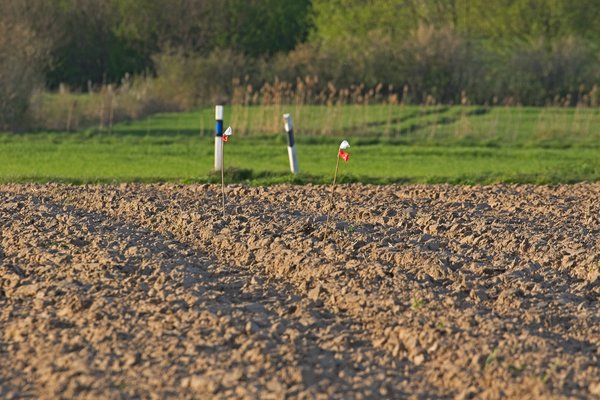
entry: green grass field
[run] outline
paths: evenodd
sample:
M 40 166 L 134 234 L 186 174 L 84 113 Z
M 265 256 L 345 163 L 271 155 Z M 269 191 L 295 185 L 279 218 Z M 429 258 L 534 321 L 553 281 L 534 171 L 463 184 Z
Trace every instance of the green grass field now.
M 471 184 L 502 182 L 527 183 L 563 183 L 600 180 L 600 114 L 598 109 L 498 108 L 489 109 L 474 107 L 406 107 L 384 105 L 331 107 L 303 106 L 298 116 L 294 116 L 294 108 L 272 107 L 226 108 L 225 124 L 232 124 L 235 134 L 225 151 L 225 168 L 236 167 L 228 175 L 228 181 L 264 184 L 283 182 L 329 182 L 332 177 L 338 143 L 345 137 L 351 144 L 351 160 L 340 168 L 342 182 L 358 181 L 376 183 L 407 182 L 441 182 Z M 55 132 L 0 134 L 0 182 L 108 182 L 141 181 L 209 182 L 218 179 L 211 174 L 214 147 L 212 135 L 214 120 L 213 108 L 190 113 L 159 114 L 143 120 L 115 125 L 111 132 L 95 130 L 71 133 Z M 281 113 L 289 110 L 295 118 L 299 164 L 302 174 L 296 177 L 290 175 Z M 320 124 L 330 124 L 325 128 L 319 128 Z
M 282 113 L 288 112 L 293 115 L 297 133 L 302 136 L 354 136 L 387 139 L 406 144 L 489 146 L 563 147 L 576 146 L 600 146 L 600 108 L 525 107 L 433 106 L 384 105 L 313 106 L 309 105 L 289 106 L 253 106 L 249 107 L 235 106 L 225 108 L 225 122 L 233 126 L 238 134 L 247 135 L 281 134 L 283 127 Z M 205 108 L 196 112 L 186 113 L 159 114 L 140 121 L 119 124 L 115 128 L 116 132 L 142 135 L 153 133 L 198 133 L 212 135 L 214 127 L 214 108 Z

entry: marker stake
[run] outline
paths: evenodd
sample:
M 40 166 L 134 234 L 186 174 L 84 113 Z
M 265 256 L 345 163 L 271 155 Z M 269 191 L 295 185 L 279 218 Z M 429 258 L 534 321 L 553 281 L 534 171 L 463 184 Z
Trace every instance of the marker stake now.
M 349 143 L 345 140 L 339 145 L 336 160 L 336 164 L 333 181 L 331 187 L 331 192 L 327 216 L 325 224 L 325 228 L 324 239 L 326 239 L 328 234 L 328 229 L 330 216 L 334 209 L 334 197 L 335 189 L 339 167 L 340 158 L 347 162 L 350 155 L 344 151 L 350 147 Z
M 288 157 L 289 159 L 291 172 L 294 174 L 299 174 L 298 161 L 297 163 L 296 149 L 293 131 L 293 124 L 291 114 L 287 113 L 283 115 L 285 126 L 285 130 L 287 134 L 288 144 Z
M 223 143 L 222 139 L 223 131 L 223 106 L 218 104 L 215 108 L 216 129 L 215 130 L 216 134 L 215 139 L 214 162 L 214 167 L 215 171 L 223 170 Z

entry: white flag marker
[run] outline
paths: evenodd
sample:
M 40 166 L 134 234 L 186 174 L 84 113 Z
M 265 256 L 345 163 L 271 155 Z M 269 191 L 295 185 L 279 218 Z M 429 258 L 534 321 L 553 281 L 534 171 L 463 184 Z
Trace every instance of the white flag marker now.
M 222 139 L 225 143 L 226 142 L 228 141 L 228 137 L 232 135 L 233 133 L 232 128 L 230 127 L 228 127 L 226 131 L 223 134 Z

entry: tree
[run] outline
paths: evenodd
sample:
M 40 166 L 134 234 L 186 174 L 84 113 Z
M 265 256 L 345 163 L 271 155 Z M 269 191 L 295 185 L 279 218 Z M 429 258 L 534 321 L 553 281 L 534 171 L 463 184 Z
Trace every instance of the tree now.
M 223 22 L 221 29 L 222 34 L 218 45 L 240 51 L 251 56 L 273 55 L 278 52 L 287 52 L 294 49 L 298 43 L 305 41 L 308 36 L 311 24 L 311 0 L 296 0 L 287 2 L 279 0 L 226 0 L 230 13 L 227 20 Z
M 111 1 L 97 0 L 54 0 L 58 11 L 57 23 L 61 28 L 60 36 L 56 42 L 52 54 L 53 62 L 47 74 L 47 81 L 50 87 L 54 87 L 63 82 L 77 88 L 85 88 L 88 82 L 101 83 L 118 82 L 126 73 L 136 73 L 144 71 L 149 65 L 151 52 L 134 38 L 120 34 L 119 30 L 121 19 L 117 9 Z
M 378 31 L 385 35 L 395 39 L 405 36 L 409 32 L 417 28 L 418 24 L 419 7 L 417 3 L 411 0 L 313 0 L 314 16 L 314 30 L 312 34 L 312 40 L 322 41 L 326 43 L 335 43 L 342 46 L 344 42 L 356 42 L 356 39 L 367 37 L 369 32 Z
M 22 127 L 27 113 L 31 96 L 36 88 L 43 86 L 43 70 L 49 59 L 49 51 L 53 30 L 51 11 L 46 8 L 44 3 L 26 0 L 5 0 L 0 3 L 0 130 L 12 130 Z

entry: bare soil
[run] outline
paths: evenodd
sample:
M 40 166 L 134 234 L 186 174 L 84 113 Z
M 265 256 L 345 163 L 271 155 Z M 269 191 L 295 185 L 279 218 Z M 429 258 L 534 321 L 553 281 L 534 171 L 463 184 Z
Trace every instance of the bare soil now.
M 227 217 L 221 215 L 220 187 L 211 185 L 135 184 L 75 186 L 53 185 L 0 185 L 0 398 L 379 398 L 600 398 L 600 183 L 546 187 L 507 185 L 465 187 L 442 185 L 381 186 L 341 185 L 327 226 L 328 188 L 319 186 L 227 187 Z

